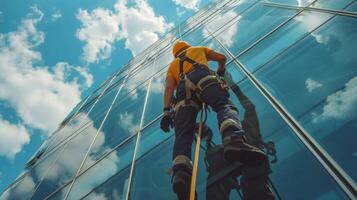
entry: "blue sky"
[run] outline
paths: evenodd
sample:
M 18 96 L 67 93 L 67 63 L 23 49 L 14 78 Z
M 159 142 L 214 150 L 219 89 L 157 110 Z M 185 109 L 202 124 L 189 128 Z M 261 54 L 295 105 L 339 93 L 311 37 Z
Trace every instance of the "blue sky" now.
M 91 93 L 106 78 L 151 44 L 161 37 L 169 30 L 190 16 L 201 7 L 207 4 L 210 0 L 171 0 L 167 1 L 149 0 L 137 0 L 133 1 L 117 0 L 96 0 L 92 1 L 78 0 L 64 2 L 59 0 L 47 1 L 30 0 L 26 1 L 15 0 L 11 1 L 0 0 L 0 193 L 21 173 L 27 161 L 77 103 Z

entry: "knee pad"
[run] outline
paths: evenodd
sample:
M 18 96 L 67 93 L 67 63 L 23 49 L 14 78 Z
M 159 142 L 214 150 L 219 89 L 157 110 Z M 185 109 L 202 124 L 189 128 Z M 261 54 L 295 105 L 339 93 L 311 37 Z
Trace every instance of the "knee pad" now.
M 237 131 L 241 130 L 243 134 L 243 131 L 241 123 L 238 121 L 228 118 L 221 122 L 220 127 L 220 132 L 223 136 L 224 134 L 225 136 L 226 132 Z
M 187 156 L 183 155 L 180 155 L 176 156 L 172 163 L 172 169 L 174 173 L 178 171 L 185 171 L 190 174 L 192 173 L 193 165 L 192 167 L 192 162 Z

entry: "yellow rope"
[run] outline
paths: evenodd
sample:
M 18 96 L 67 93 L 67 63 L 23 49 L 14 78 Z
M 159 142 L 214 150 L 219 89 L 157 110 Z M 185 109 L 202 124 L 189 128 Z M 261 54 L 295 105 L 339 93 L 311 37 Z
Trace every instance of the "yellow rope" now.
M 196 179 L 197 175 L 198 168 L 199 152 L 200 148 L 201 138 L 203 115 L 203 110 L 205 106 L 204 102 L 203 104 L 200 119 L 199 129 L 198 132 L 196 144 L 195 151 L 194 163 L 192 175 L 191 182 L 190 196 L 190 200 L 195 200 Z

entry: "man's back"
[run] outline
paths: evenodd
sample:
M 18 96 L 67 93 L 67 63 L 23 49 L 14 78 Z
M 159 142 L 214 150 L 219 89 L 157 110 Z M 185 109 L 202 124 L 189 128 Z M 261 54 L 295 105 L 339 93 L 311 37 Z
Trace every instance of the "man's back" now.
M 208 61 L 207 56 L 212 50 L 206 47 L 198 46 L 194 46 L 196 47 L 191 47 L 187 48 L 184 52 L 181 53 L 185 53 L 186 51 L 186 56 L 190 58 L 200 64 L 205 65 L 203 66 L 208 66 Z M 175 58 L 171 63 L 167 73 L 167 77 L 172 76 L 173 76 L 177 84 L 179 81 L 179 58 Z M 190 63 L 184 61 L 183 72 L 186 73 L 191 70 L 192 66 Z

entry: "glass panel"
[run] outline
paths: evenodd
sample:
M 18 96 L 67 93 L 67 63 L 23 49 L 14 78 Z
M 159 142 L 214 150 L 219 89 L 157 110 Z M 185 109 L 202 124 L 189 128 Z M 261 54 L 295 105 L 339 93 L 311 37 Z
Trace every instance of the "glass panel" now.
M 79 177 L 76 180 L 72 188 L 68 197 L 68 200 L 74 200 L 79 199 L 91 191 L 96 187 L 100 185 L 108 179 L 130 165 L 133 157 L 134 146 L 135 146 L 136 137 L 133 137 L 128 141 L 92 167 L 87 171 Z
M 282 199 L 317 199 L 321 198 L 332 199 L 343 199 L 347 198 L 341 192 L 331 177 L 326 172 L 315 158 L 299 140 L 291 130 L 280 117 L 247 79 L 241 80 L 241 76 L 236 76 L 239 72 L 234 68 L 228 68 L 228 70 L 233 76 L 233 83 L 238 82 L 234 91 L 231 91 L 231 100 L 238 107 L 242 124 L 247 140 L 252 144 L 256 144 L 263 142 L 274 141 L 277 158 L 276 162 L 255 168 L 245 168 L 246 172 L 242 171 L 239 166 L 229 165 L 225 165 L 217 166 L 217 162 L 222 163 L 223 152 L 216 150 L 220 148 L 221 140 L 216 121 L 215 114 L 211 112 L 208 117 L 207 124 L 213 130 L 213 143 L 208 143 L 204 140 L 201 147 L 201 153 L 198 172 L 197 183 L 197 187 L 198 199 L 205 199 L 215 195 L 216 199 L 239 199 L 239 195 L 237 192 L 237 185 L 240 181 L 241 187 L 245 183 L 239 175 L 243 173 L 249 173 L 249 169 L 255 171 L 250 175 L 255 176 L 259 173 L 268 175 L 271 167 L 272 172 L 269 176 L 276 189 L 273 193 L 278 193 Z M 274 160 L 274 156 L 269 156 L 271 162 Z M 262 138 L 261 142 L 259 136 Z
M 157 75 L 157 77 L 153 79 L 151 83 L 150 92 L 148 97 L 146 109 L 144 119 L 144 126 L 148 123 L 155 119 L 157 117 L 162 113 L 163 103 L 163 96 L 165 80 L 165 75 L 166 73 L 162 74 Z
M 33 199 L 42 199 L 53 192 L 61 186 L 71 180 L 76 173 L 94 137 L 101 122 L 102 118 L 101 119 L 91 124 L 82 132 L 72 139 L 67 143 L 58 151 L 59 155 L 57 159 L 46 174 L 47 170 L 39 170 L 39 173 L 45 174 L 45 176 L 35 193 Z
M 54 149 L 66 142 L 72 137 L 77 134 L 81 131 L 91 123 L 91 121 L 87 114 L 83 113 L 79 113 L 76 118 L 72 119 L 69 123 L 53 135 L 53 140 L 49 145 L 47 150 L 46 151 L 45 155 Z
M 56 151 L 50 155 L 45 159 L 44 159 L 37 163 L 27 172 L 26 173 L 23 178 L 5 192 L 0 199 L 3 200 L 26 200 L 30 199 L 33 194 L 38 186 L 38 185 L 49 170 L 53 165 L 54 162 L 58 157 L 60 151 Z
M 53 194 L 48 198 L 45 200 L 64 200 L 65 196 L 67 193 L 70 185 L 68 183 L 67 185 L 58 192 L 57 192 Z
M 93 121 L 97 116 L 97 115 L 106 113 L 109 107 L 113 101 L 121 86 L 124 80 L 123 78 L 119 83 L 116 83 L 116 87 L 109 89 L 111 90 L 106 90 L 105 92 L 97 102 L 90 113 L 89 112 L 89 116 Z
M 339 1 L 333 0 L 319 0 L 310 7 L 313 7 L 321 8 L 334 9 L 343 9 L 352 2 L 355 0 L 337 0 Z
M 253 1 L 249 2 L 245 1 L 233 1 L 233 3 L 226 6 L 225 5 L 224 11 L 219 13 L 211 20 L 204 25 L 209 32 L 216 36 L 216 32 L 220 30 L 221 29 L 226 29 L 230 27 L 231 27 L 230 30 L 232 30 L 236 28 L 237 24 L 237 20 L 239 20 L 240 19 L 242 14 L 248 11 L 253 8 L 255 4 L 256 5 L 258 1 Z M 203 32 L 203 34 L 208 34 L 205 32 Z M 232 27 L 230 25 L 234 24 Z
M 353 12 L 357 12 L 357 2 L 353 3 L 345 10 Z
M 86 169 L 108 152 L 123 141 L 123 140 L 139 131 L 140 127 L 140 121 L 143 109 L 147 86 L 147 84 L 142 87 L 137 89 L 129 94 L 119 94 L 115 104 L 114 104 L 112 109 L 108 115 L 104 124 L 98 135 L 94 144 L 90 151 L 89 156 L 81 170 L 82 171 Z
M 266 6 L 261 4 L 258 4 L 242 14 L 237 13 L 233 11 L 228 12 L 221 16 L 219 20 L 222 20 L 217 24 L 222 24 L 228 20 L 230 15 L 235 16 L 239 21 L 233 21 L 229 27 L 225 27 L 223 32 L 221 31 L 217 38 L 224 45 L 234 54 L 238 54 L 251 45 L 266 34 L 272 30 L 287 19 L 294 15 L 295 11 L 291 10 L 274 8 Z
M 0 200 L 25 200 L 30 199 L 36 187 L 36 183 L 35 182 L 29 174 L 26 174 L 20 181 L 11 187 L 6 190 L 0 197 Z
M 238 58 L 246 67 L 252 71 L 254 71 L 275 56 L 278 56 L 280 52 L 281 52 L 300 39 L 309 35 L 311 31 L 315 30 L 317 28 L 327 21 L 330 20 L 333 15 L 323 13 L 311 12 L 303 12 L 298 16 L 288 23 L 266 38 L 253 48 Z M 317 39 L 323 39 L 318 37 L 317 37 Z
M 130 167 L 127 167 L 122 171 L 118 173 L 111 178 L 105 182 L 99 187 L 94 190 L 94 191 L 82 198 L 84 200 L 108 199 L 118 200 L 122 200 L 126 198 L 128 183 L 129 176 L 130 172 Z
M 278 3 L 291 5 L 296 6 L 306 6 L 310 4 L 313 0 L 271 0 L 268 2 Z
M 277 58 L 272 61 L 255 73 L 257 77 L 276 97 L 306 129 L 326 150 L 351 177 L 356 181 L 357 179 L 357 161 L 354 154 L 356 147 L 352 141 L 357 141 L 354 124 L 356 124 L 357 98 L 356 94 L 357 76 L 357 71 L 355 67 L 357 64 L 357 59 L 354 52 L 357 45 L 357 22 L 354 18 L 344 17 L 335 17 L 335 18 L 300 42 Z M 302 102 L 301 97 L 304 97 Z
M 168 173 L 171 165 L 173 138 L 172 129 L 170 133 L 163 133 L 159 127 L 159 120 L 143 130 L 139 145 L 138 154 L 132 181 L 131 192 L 131 199 L 152 199 L 175 199 L 171 190 L 170 177 Z

